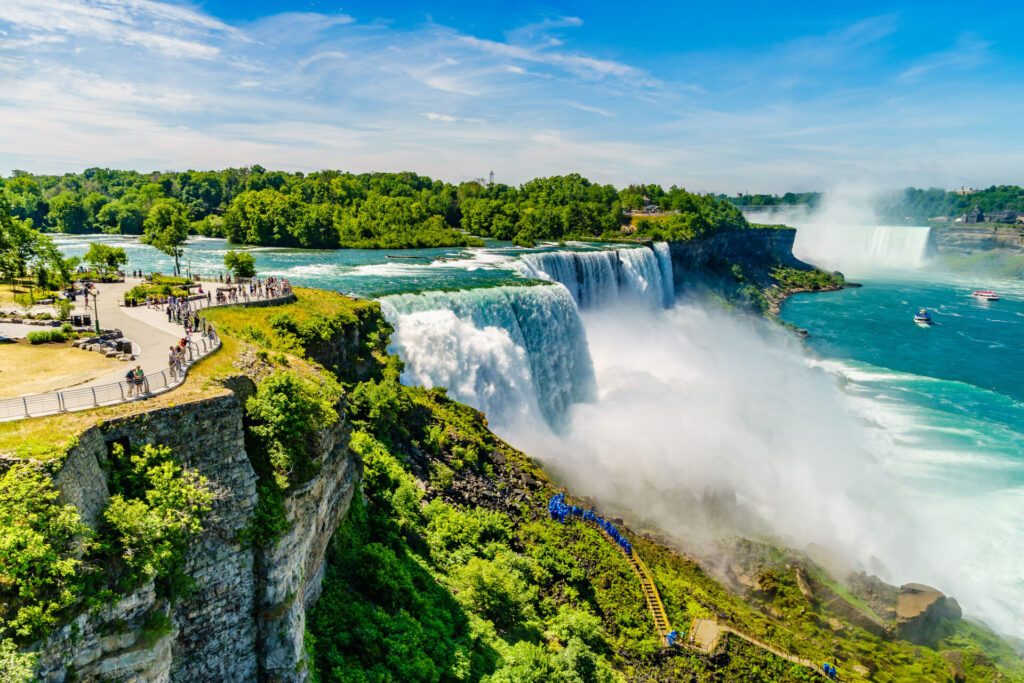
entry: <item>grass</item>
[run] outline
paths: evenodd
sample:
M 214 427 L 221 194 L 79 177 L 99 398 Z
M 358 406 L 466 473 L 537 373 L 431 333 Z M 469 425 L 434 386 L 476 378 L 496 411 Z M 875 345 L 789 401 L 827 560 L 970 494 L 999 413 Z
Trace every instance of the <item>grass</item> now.
M 204 313 L 219 330 L 222 346 L 218 351 L 200 361 L 190 368 L 187 381 L 176 389 L 143 401 L 136 401 L 93 409 L 10 422 L 0 423 L 0 454 L 8 454 L 43 461 L 62 459 L 77 437 L 87 429 L 102 422 L 225 395 L 231 392 L 224 384 L 225 380 L 244 373 L 235 364 L 252 344 L 240 337 L 247 328 L 260 329 L 272 340 L 276 335 L 268 320 L 281 312 L 287 312 L 298 320 L 304 320 L 315 315 L 329 316 L 341 313 L 356 321 L 359 312 L 377 307 L 376 302 L 356 300 L 330 292 L 300 288 L 296 290 L 298 301 L 284 306 L 264 307 L 227 307 L 210 309 Z M 292 353 L 280 352 L 275 354 L 261 354 L 262 360 L 269 367 L 287 365 L 303 374 L 313 371 L 310 364 Z M 83 357 L 102 359 L 99 355 L 73 349 Z M 8 345 L 0 356 L 0 361 L 6 361 Z M 53 347 L 34 347 L 33 352 Z
M 297 299 L 292 303 L 277 306 L 260 308 L 251 308 L 240 306 L 217 307 L 203 313 L 217 328 L 223 334 L 230 334 L 244 338 L 263 337 L 272 343 L 280 338 L 277 332 L 271 325 L 271 319 L 281 314 L 287 314 L 299 323 L 318 317 L 328 317 L 341 316 L 346 322 L 355 323 L 368 312 L 377 309 L 379 304 L 369 300 L 355 299 L 330 291 L 306 288 L 293 288 Z
M 64 344 L 31 345 L 26 342 L 4 345 L 0 351 L 0 398 L 16 397 L 26 394 L 42 393 L 75 386 L 102 376 L 120 367 L 122 363 L 116 360 L 106 358 L 100 354 L 76 349 Z

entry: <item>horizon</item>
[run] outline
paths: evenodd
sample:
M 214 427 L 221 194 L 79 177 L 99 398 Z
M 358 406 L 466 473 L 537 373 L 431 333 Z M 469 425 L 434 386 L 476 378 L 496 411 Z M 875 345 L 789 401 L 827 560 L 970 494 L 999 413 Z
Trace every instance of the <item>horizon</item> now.
M 1024 143 L 1016 123 L 1024 112 L 1020 86 L 1024 53 L 1014 27 L 1024 25 L 1024 7 L 910 3 L 893 12 L 880 2 L 845 11 L 799 3 L 767 9 L 748 2 L 728 13 L 667 3 L 642 15 L 573 1 L 499 9 L 462 2 L 437 3 L 429 12 L 398 2 L 382 13 L 366 2 L 239 3 L 221 0 L 193 3 L 147 0 L 10 0 L 0 5 L 0 78 L 10 96 L 0 106 L 0 173 L 64 174 L 98 166 L 143 172 L 252 166 L 292 172 L 339 168 L 356 173 L 411 171 L 454 183 L 486 177 L 493 169 L 496 181 L 515 186 L 531 178 L 577 173 L 602 184 L 654 183 L 725 195 L 822 191 L 844 184 L 891 189 L 908 187 L 975 188 L 1018 183 Z

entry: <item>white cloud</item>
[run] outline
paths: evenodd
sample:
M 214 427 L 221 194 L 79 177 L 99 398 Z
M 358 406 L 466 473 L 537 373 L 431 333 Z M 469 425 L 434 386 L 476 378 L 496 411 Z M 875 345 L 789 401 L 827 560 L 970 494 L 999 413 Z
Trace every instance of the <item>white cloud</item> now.
M 5 0 L 0 5 L 0 20 L 22 31 L 35 32 L 38 41 L 61 36 L 141 47 L 174 56 L 207 59 L 215 57 L 221 52 L 209 39 L 212 34 L 238 36 L 238 31 L 213 18 L 180 6 L 146 0 Z
M 886 44 L 898 26 L 898 17 L 870 18 L 829 32 L 756 49 L 682 54 L 668 67 L 646 69 L 576 48 L 572 36 L 580 18 L 551 18 L 508 32 L 505 41 L 487 39 L 433 23 L 399 29 L 385 22 L 361 23 L 346 15 L 289 13 L 234 27 L 193 8 L 149 0 L 0 0 L 0 170 L 69 171 L 95 165 L 152 169 L 258 164 L 288 169 L 414 170 L 446 179 L 476 177 L 493 168 L 507 182 L 575 170 L 604 183 L 658 182 L 714 191 L 781 191 L 819 187 L 849 174 L 895 184 L 990 184 L 1016 175 L 1024 150 L 1014 122 L 1024 116 L 1019 97 L 1008 96 L 998 108 L 951 106 L 952 101 L 993 94 L 991 83 L 971 82 L 976 66 L 992 67 L 999 55 L 980 38 L 966 37 L 952 49 L 887 63 Z M 157 34 L 185 45 L 150 40 Z M 874 82 L 859 77 L 863 71 L 878 75 Z
M 432 112 L 427 112 L 423 114 L 428 120 L 449 123 L 453 123 L 459 121 L 459 118 L 454 116 Z

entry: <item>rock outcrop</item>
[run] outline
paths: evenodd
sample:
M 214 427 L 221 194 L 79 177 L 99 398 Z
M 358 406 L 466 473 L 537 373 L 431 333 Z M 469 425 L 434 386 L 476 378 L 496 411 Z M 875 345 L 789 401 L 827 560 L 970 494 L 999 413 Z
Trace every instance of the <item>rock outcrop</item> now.
M 933 644 L 941 637 L 944 626 L 950 621 L 960 619 L 962 614 L 961 609 L 955 599 L 946 597 L 943 593 L 931 587 L 921 584 L 912 583 L 901 586 L 896 603 L 896 635 L 901 638 L 918 644 L 929 645 Z
M 932 240 L 938 252 L 957 253 L 968 253 L 998 249 L 1011 251 L 1020 253 L 1024 252 L 1024 226 L 983 224 L 951 224 L 935 226 L 932 230 Z

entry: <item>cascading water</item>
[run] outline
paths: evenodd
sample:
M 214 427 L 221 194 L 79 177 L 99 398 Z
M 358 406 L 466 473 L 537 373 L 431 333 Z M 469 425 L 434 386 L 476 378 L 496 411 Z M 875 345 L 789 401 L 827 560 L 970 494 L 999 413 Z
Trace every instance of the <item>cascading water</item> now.
M 638 300 L 654 308 L 668 307 L 674 299 L 671 265 L 667 244 L 659 243 L 658 251 L 643 247 L 637 247 L 589 251 L 557 251 L 526 254 L 512 265 L 526 277 L 558 281 L 567 288 L 582 310 L 594 309 L 624 299 Z
M 670 247 L 667 242 L 658 242 L 653 245 L 657 257 L 662 281 L 664 305 L 669 308 L 675 301 L 675 288 L 674 273 L 672 263 Z
M 857 273 L 879 270 L 916 269 L 925 265 L 930 239 L 930 227 L 853 225 L 809 223 L 798 225 L 793 251 L 797 258 L 826 269 Z
M 594 398 L 595 381 L 585 333 L 574 301 L 565 288 L 559 285 L 507 286 L 443 292 L 394 295 L 381 300 L 383 312 L 395 329 L 393 348 L 406 362 L 404 382 L 429 386 L 446 386 L 455 397 L 487 413 L 494 424 L 511 425 L 537 421 L 538 416 L 555 429 L 562 423 L 571 405 Z

